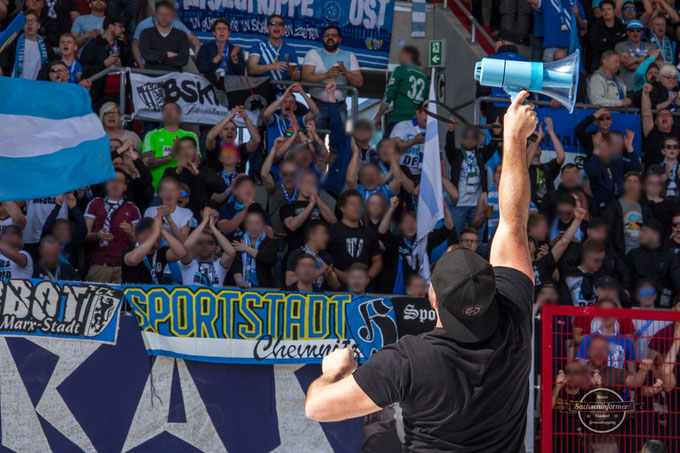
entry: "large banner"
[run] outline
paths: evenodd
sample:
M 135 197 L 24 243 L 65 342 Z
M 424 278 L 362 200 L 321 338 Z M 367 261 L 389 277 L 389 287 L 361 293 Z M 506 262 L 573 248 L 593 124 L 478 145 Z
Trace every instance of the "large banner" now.
M 0 336 L 47 337 L 86 340 L 107 343 L 116 343 L 119 314 L 123 293 L 119 288 L 97 284 L 57 282 L 34 279 L 32 280 L 0 280 Z
M 218 18 L 226 18 L 231 24 L 231 41 L 249 51 L 256 42 L 267 38 L 266 24 L 269 16 L 275 14 L 286 17 L 285 41 L 294 47 L 301 59 L 309 49 L 322 47 L 321 38 L 322 29 L 329 24 L 337 25 L 342 31 L 342 41 L 341 48 L 354 52 L 361 66 L 383 69 L 387 67 L 389 52 L 395 0 L 181 0 L 178 12 L 180 19 L 195 35 L 204 40 L 213 39 L 211 32 L 211 24 Z
M 177 72 L 157 77 L 144 76 L 140 74 L 130 73 L 133 101 L 135 109 L 134 115 L 135 119 L 162 121 L 162 106 L 167 102 L 176 102 L 182 111 L 182 122 L 211 125 L 218 123 L 228 115 L 230 109 L 218 102 L 214 86 L 202 76 L 185 72 Z
M 398 339 L 397 323 L 391 299 L 371 296 L 352 296 L 347 294 L 293 293 L 278 291 L 251 290 L 245 291 L 229 288 L 138 286 L 126 285 L 124 289 L 125 297 L 138 319 L 148 351 L 153 355 L 165 355 L 203 361 L 229 363 L 320 363 L 323 357 L 336 348 L 349 347 L 353 349 L 360 363 L 383 346 Z
M 46 338 L 0 338 L 0 451 L 29 453 L 120 452 L 146 452 L 353 453 L 361 451 L 362 419 L 333 423 L 318 423 L 306 418 L 304 412 L 305 393 L 311 382 L 321 374 L 319 365 L 258 365 L 216 364 L 186 361 L 169 357 L 148 357 L 134 317 L 123 313 L 116 346 L 83 341 Z
M 577 159 L 578 154 L 585 154 L 585 150 L 578 141 L 574 132 L 574 128 L 583 120 L 594 113 L 596 110 L 588 109 L 577 109 L 571 114 L 564 108 L 555 109 L 548 107 L 538 107 L 536 111 L 539 122 L 543 122 L 546 116 L 550 117 L 553 121 L 555 132 L 557 134 L 570 162 L 576 159 L 577 163 L 583 158 Z M 634 147 L 636 152 L 640 157 L 642 148 L 642 136 L 640 116 L 635 114 L 610 112 L 613 119 L 614 129 L 621 132 L 625 135 L 627 129 L 635 133 L 634 142 Z M 544 132 L 547 134 L 542 143 L 542 149 L 545 151 L 554 151 L 554 146 L 553 148 L 544 126 Z M 588 131 L 595 131 L 596 127 L 593 123 L 588 129 Z

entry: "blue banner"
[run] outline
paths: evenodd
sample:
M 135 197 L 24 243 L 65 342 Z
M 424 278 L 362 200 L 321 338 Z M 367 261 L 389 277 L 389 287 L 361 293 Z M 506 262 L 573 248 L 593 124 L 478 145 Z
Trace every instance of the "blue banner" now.
M 202 361 L 228 363 L 320 363 L 323 357 L 336 348 L 351 347 L 360 363 L 384 345 L 397 341 L 397 323 L 391 299 L 377 296 L 352 296 L 348 294 L 296 293 L 261 290 L 241 290 L 232 288 L 142 286 L 124 285 L 125 297 L 137 317 L 148 352 L 152 355 L 164 355 Z
M 55 282 L 36 279 L 29 280 L 0 280 L 0 336 L 48 337 L 87 340 L 115 344 L 118 325 L 119 314 L 123 293 L 121 289 L 112 286 L 84 283 Z
M 115 453 L 123 451 L 140 452 L 247 452 L 251 453 L 280 452 L 315 453 L 322 452 L 351 453 L 361 451 L 362 435 L 362 418 L 334 423 L 318 423 L 306 418 L 304 412 L 305 394 L 311 382 L 321 374 L 320 365 L 263 365 L 217 364 L 186 361 L 169 357 L 148 357 L 135 318 L 125 313 L 121 317 L 118 341 L 115 346 L 84 341 L 43 338 L 0 338 L 0 452 L 86 452 Z
M 354 52 L 361 66 L 385 69 L 388 63 L 395 0 L 183 0 L 179 4 L 178 14 L 183 23 L 202 40 L 212 40 L 211 25 L 218 18 L 226 18 L 231 24 L 230 41 L 239 45 L 246 50 L 250 50 L 256 42 L 267 39 L 266 23 L 270 15 L 277 14 L 286 17 L 285 42 L 293 46 L 300 57 L 304 57 L 305 53 L 312 48 L 322 48 L 321 32 L 326 25 L 337 25 L 342 31 L 342 49 Z
M 562 108 L 538 107 L 536 111 L 539 122 L 543 122 L 546 116 L 552 118 L 555 132 L 559 139 L 568 157 L 567 161 L 572 161 L 576 154 L 585 154 L 586 152 L 577 139 L 574 130 L 577 125 L 583 120 L 594 113 L 596 110 L 588 109 L 577 109 L 570 115 L 566 109 Z M 610 112 L 612 119 L 612 130 L 616 130 L 625 135 L 627 130 L 632 130 L 635 134 L 633 145 L 638 156 L 641 156 L 642 144 L 642 136 L 640 116 L 636 114 Z M 545 151 L 554 151 L 554 150 L 544 126 L 544 131 L 546 135 L 542 143 L 542 149 Z M 597 131 L 596 127 L 593 123 L 586 131 Z

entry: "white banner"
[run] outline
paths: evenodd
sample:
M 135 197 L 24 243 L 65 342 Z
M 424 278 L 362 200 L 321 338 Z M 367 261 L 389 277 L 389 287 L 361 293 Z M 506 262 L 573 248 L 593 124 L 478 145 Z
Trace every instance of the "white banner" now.
M 182 110 L 182 122 L 209 125 L 214 125 L 223 119 L 229 112 L 229 108 L 218 103 L 214 86 L 206 79 L 199 75 L 183 72 L 178 72 L 156 77 L 145 76 L 140 74 L 130 73 L 135 111 L 133 115 L 135 119 L 162 121 L 161 107 L 167 102 L 176 102 Z

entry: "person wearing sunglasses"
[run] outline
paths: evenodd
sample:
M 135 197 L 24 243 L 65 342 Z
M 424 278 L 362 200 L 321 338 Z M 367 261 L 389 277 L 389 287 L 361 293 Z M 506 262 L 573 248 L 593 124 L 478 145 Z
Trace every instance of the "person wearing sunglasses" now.
M 322 31 L 323 48 L 319 49 L 313 48 L 308 51 L 304 58 L 302 69 L 302 81 L 324 83 L 333 79 L 337 85 L 351 85 L 359 88 L 363 86 L 363 79 L 356 56 L 352 52 L 338 48 L 342 40 L 341 28 L 336 25 L 328 25 Z M 330 129 L 330 116 L 328 110 L 328 96 L 323 88 L 310 88 L 310 94 L 317 104 L 320 112 L 316 119 L 316 124 L 319 129 Z M 335 90 L 336 104 L 340 113 L 342 121 L 346 123 L 347 113 L 347 106 L 345 100 L 347 96 L 347 92 L 343 90 Z
M 119 67 L 124 66 L 132 66 L 133 60 L 125 39 L 124 18 L 109 13 L 103 20 L 103 32 L 88 42 L 80 53 L 80 59 L 83 66 L 83 78 L 90 77 L 108 67 L 113 66 Z M 105 102 L 119 102 L 120 94 L 120 74 L 110 74 L 93 82 L 93 89 L 92 94 L 94 108 L 96 112 Z
M 662 178 L 665 185 L 665 196 L 670 197 L 677 197 L 680 193 L 680 176 L 678 173 L 678 155 L 680 151 L 680 140 L 675 137 L 666 137 L 664 140 L 664 145 L 662 151 L 664 158 L 662 165 L 664 170 Z
M 638 67 L 646 60 L 652 50 L 657 50 L 656 45 L 642 40 L 644 29 L 643 22 L 635 18 L 634 14 L 636 9 L 632 0 L 623 5 L 622 10 L 623 17 L 629 16 L 629 9 L 633 9 L 633 16 L 627 23 L 625 33 L 627 39 L 616 44 L 614 50 L 620 55 L 621 63 L 619 74 L 630 93 L 633 89 L 633 74 Z
M 676 125 L 670 109 L 665 109 L 659 110 L 654 117 L 652 112 L 653 104 L 651 98 L 651 93 L 653 89 L 653 85 L 648 83 L 642 88 L 641 103 L 641 108 L 642 130 L 644 139 L 645 151 L 645 166 L 662 163 L 664 159 L 662 152 L 664 145 L 664 139 L 669 136 L 680 137 L 680 125 Z
M 274 81 L 281 80 L 300 80 L 300 72 L 296 68 L 292 73 L 289 69 L 289 65 L 298 65 L 298 58 L 295 48 L 284 42 L 283 37 L 285 29 L 285 19 L 279 15 L 271 15 L 267 21 L 267 28 L 268 36 L 267 40 L 259 41 L 251 48 L 247 62 L 247 68 L 249 76 L 266 76 Z
M 676 211 L 672 218 L 671 225 L 671 229 L 672 231 L 669 238 L 665 240 L 664 244 L 664 248 L 671 250 L 675 254 L 680 256 L 680 211 Z
M 646 278 L 653 280 L 660 292 L 657 304 L 664 308 L 670 308 L 671 294 L 677 294 L 680 290 L 680 258 L 670 250 L 662 247 L 662 240 L 664 232 L 663 226 L 654 218 L 645 220 L 640 229 L 639 238 L 640 246 L 631 250 L 626 257 L 626 262 L 631 272 L 634 281 Z
M 182 284 L 212 287 L 223 287 L 225 277 L 234 260 L 235 251 L 232 245 L 216 226 L 217 214 L 214 210 L 207 208 L 202 211 L 202 221 L 191 233 L 183 244 L 187 252 L 181 259 L 181 266 Z M 218 249 L 218 244 L 221 249 L 221 255 L 216 256 Z
M 604 135 L 608 133 L 612 125 L 612 117 L 609 111 L 605 108 L 600 108 L 592 114 L 583 119 L 580 123 L 575 126 L 574 133 L 582 147 L 585 148 L 587 157 L 591 156 L 593 152 L 593 136 L 598 132 Z M 593 123 L 596 127 L 596 131 L 591 131 Z
M 636 354 L 637 361 L 648 357 L 648 347 L 649 341 L 657 332 L 672 323 L 668 321 L 656 320 L 652 321 L 644 319 L 633 319 L 632 322 L 635 330 Z M 655 310 L 658 293 L 656 286 L 653 280 L 649 279 L 641 279 L 636 284 L 633 294 L 634 302 L 633 309 L 650 310 Z

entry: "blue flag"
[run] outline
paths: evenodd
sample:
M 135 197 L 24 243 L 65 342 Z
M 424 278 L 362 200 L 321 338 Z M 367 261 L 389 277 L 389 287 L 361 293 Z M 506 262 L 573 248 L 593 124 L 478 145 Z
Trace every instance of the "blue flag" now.
M 23 12 L 20 12 L 10 24 L 7 28 L 0 33 L 0 54 L 8 47 L 21 32 L 25 24 L 26 20 Z
M 59 195 L 83 187 L 112 179 L 115 175 L 110 157 L 109 140 L 97 115 L 92 112 L 90 95 L 87 90 L 75 84 L 26 80 L 16 78 L 0 77 L 0 149 L 0 201 L 21 200 Z

